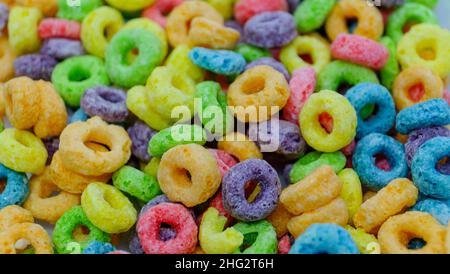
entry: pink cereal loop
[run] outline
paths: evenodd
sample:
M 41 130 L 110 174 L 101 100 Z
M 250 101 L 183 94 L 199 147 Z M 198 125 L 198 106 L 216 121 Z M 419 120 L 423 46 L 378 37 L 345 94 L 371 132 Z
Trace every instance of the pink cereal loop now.
M 156 0 L 153 5 L 143 10 L 142 15 L 142 16 L 154 21 L 160 25 L 161 27 L 165 28 L 166 24 L 166 16 L 163 14 L 168 14 L 173 9 L 177 6 L 181 4 L 184 0 Z
M 299 123 L 299 115 L 303 107 L 310 95 L 314 92 L 316 85 L 316 75 L 315 70 L 311 67 L 303 67 L 293 72 L 289 85 L 291 90 L 291 94 L 283 112 L 283 119 L 291 122 L 297 124 Z
M 78 40 L 80 39 L 81 27 L 80 23 L 73 21 L 66 20 L 62 19 L 50 18 L 46 18 L 41 21 L 39 25 L 38 30 L 39 35 L 42 39 L 57 38 L 64 38 Z

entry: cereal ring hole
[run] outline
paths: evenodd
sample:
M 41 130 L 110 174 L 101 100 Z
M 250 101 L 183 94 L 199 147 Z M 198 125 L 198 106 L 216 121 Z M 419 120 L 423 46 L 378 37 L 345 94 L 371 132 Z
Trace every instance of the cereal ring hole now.
M 416 49 L 417 54 L 423 59 L 429 61 L 435 60 L 436 58 L 436 41 L 433 39 L 423 39 L 417 44 Z
M 245 191 L 245 196 L 246 200 L 250 203 L 253 203 L 259 195 L 261 191 L 261 188 L 259 182 L 255 180 L 251 180 L 247 182 L 246 183 L 244 187 Z
M 265 79 L 262 77 L 253 77 L 255 78 L 250 78 L 246 81 L 243 84 L 242 89 L 243 93 L 249 95 L 258 93 L 262 91 L 265 87 Z
M 375 164 L 378 168 L 383 170 L 386 171 L 390 171 L 391 169 L 391 164 L 390 164 L 388 159 L 382 154 L 376 154 L 374 158 L 375 160 Z
M 69 81 L 74 82 L 82 82 L 90 78 L 91 76 L 91 75 L 90 71 L 78 67 L 69 71 L 68 78 Z
M 171 177 L 174 178 L 174 182 L 175 182 L 179 185 L 185 186 L 186 187 L 190 187 L 192 184 L 192 176 L 190 172 L 186 169 L 182 168 L 177 168 L 173 170 L 173 173 Z
M 76 241 L 80 243 L 89 241 L 89 236 L 90 230 L 87 226 L 83 225 L 79 225 L 75 227 L 75 228 L 72 232 L 72 238 Z
M 125 62 L 127 65 L 131 65 L 136 59 L 139 54 L 139 50 L 138 48 L 134 48 L 130 50 L 129 50 L 127 54 L 126 53 L 126 58 Z
M 111 151 L 111 145 L 109 144 L 105 144 L 102 142 L 93 140 L 89 140 L 84 142 L 84 145 L 90 149 L 98 153 L 108 152 Z
M 408 94 L 411 100 L 415 102 L 419 102 L 423 97 L 425 94 L 425 88 L 423 84 L 424 83 L 419 83 L 412 86 L 408 89 Z
M 437 165 L 436 163 L 436 168 L 438 171 L 439 172 L 445 175 L 450 175 L 450 170 L 449 165 L 450 167 L 450 161 L 448 156 L 445 157 L 438 161 Z
M 123 101 L 121 100 L 123 100 L 121 96 L 115 93 L 110 92 L 107 90 L 100 90 L 99 92 L 99 96 L 104 100 L 111 103 L 118 103 Z
M 364 120 L 368 120 L 376 116 L 378 112 L 378 106 L 374 104 L 367 104 L 361 109 L 359 113 L 360 117 Z
M 7 182 L 7 179 L 5 178 L 1 178 L 0 181 L 0 194 L 3 193 L 4 189 L 5 190 Z
M 312 54 L 306 53 L 301 53 L 303 54 L 299 54 L 299 57 L 305 62 L 311 65 L 315 64 L 314 63 L 314 61 L 311 55 Z
M 320 114 L 318 120 L 324 130 L 329 134 L 333 131 L 334 124 L 333 119 L 333 117 L 329 114 L 330 113 L 324 112 Z
M 408 245 L 408 249 L 413 250 L 421 249 L 422 248 L 427 244 L 423 239 L 419 238 L 413 238 L 409 240 Z
M 15 244 L 14 245 L 15 251 L 16 249 L 16 254 L 34 254 L 35 252 L 34 248 L 31 244 L 30 241 L 24 238 L 17 240 Z
M 346 17 L 346 22 L 347 28 L 349 33 L 354 33 L 354 32 L 358 25 L 358 18 L 354 18 L 351 17 L 347 18 Z
M 61 191 L 57 186 L 52 183 L 47 183 L 49 184 L 45 184 L 45 187 L 41 187 L 39 192 L 38 195 L 40 198 L 44 199 L 53 197 L 58 196 L 61 192 Z

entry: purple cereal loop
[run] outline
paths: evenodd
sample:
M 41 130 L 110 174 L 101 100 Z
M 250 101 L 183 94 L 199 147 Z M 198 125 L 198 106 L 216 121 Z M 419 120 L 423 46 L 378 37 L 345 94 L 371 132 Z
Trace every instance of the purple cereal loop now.
M 129 249 L 132 254 L 143 254 L 145 253 L 142 248 L 139 237 L 135 234 L 134 234 L 131 239 L 129 243 Z
M 244 27 L 244 38 L 246 42 L 261 48 L 274 48 L 281 47 L 289 43 L 297 36 L 296 24 L 292 15 L 286 12 L 278 11 L 280 12 L 268 12 L 262 13 L 251 18 Z
M 31 54 L 27 55 L 23 55 L 14 60 L 14 69 L 16 77 L 22 76 L 26 76 L 34 80 L 41 80 L 50 81 L 53 70 L 58 62 L 52 57 L 46 55 L 38 54 Z
M 286 79 L 288 81 L 290 80 L 290 76 L 289 73 L 282 63 L 281 63 L 270 57 L 264 57 L 259 59 L 258 59 L 248 64 L 247 65 L 245 69 L 246 70 L 250 69 L 257 66 L 264 65 L 270 66 L 282 74 Z
M 61 38 L 52 38 L 54 39 L 49 39 L 45 41 L 40 51 L 41 54 L 47 55 L 52 57 L 58 60 L 63 60 L 71 57 L 84 55 L 86 53 L 81 42 L 77 40 L 73 40 Z
M 149 162 L 152 158 L 148 152 L 148 144 L 153 135 L 155 135 L 157 132 L 141 121 L 136 121 L 127 131 L 129 135 L 132 142 L 132 151 L 133 155 L 139 159 L 144 162 Z
M 124 122 L 128 115 L 128 110 L 126 104 L 126 95 L 123 90 L 111 87 L 101 86 L 97 86 L 86 90 L 83 95 L 80 102 L 81 107 L 90 117 L 98 116 L 107 122 L 116 123 Z
M 239 163 L 231 168 L 224 176 L 222 182 L 222 186 L 223 204 L 226 211 L 239 220 L 247 222 L 261 220 L 267 217 L 277 206 L 281 189 L 281 184 L 276 170 L 265 161 L 258 159 L 250 159 Z M 245 196 L 245 187 L 246 183 L 253 180 L 257 181 L 261 189 L 260 192 L 252 203 L 248 202 Z
M 438 127 L 434 127 L 422 128 L 414 131 L 409 134 L 407 143 L 405 145 L 405 150 L 408 166 L 410 166 L 413 158 L 416 152 L 422 144 L 431 139 L 439 136 L 446 137 L 450 137 L 450 130 L 444 127 Z M 442 168 L 447 169 L 446 165 L 442 165 L 439 169 L 442 173 Z M 450 166 L 449 162 L 446 164 Z

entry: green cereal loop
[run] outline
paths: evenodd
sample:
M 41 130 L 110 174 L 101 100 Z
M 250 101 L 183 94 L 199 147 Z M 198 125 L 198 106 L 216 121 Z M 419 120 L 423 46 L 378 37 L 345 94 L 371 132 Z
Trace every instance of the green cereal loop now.
M 148 164 L 143 168 L 143 172 L 148 175 L 153 177 L 157 177 L 160 161 L 161 159 L 157 157 L 152 157 L 152 158 Z
M 133 196 L 144 202 L 147 202 L 162 193 L 161 192 L 158 182 L 156 178 L 148 175 L 141 171 L 130 166 L 124 166 L 119 170 L 115 172 L 112 178 L 114 186 L 120 190 Z
M 293 166 L 289 175 L 290 177 L 291 183 L 296 183 L 303 179 L 308 175 L 321 166 L 326 165 L 331 166 L 334 172 L 337 173 L 345 167 L 346 163 L 346 158 L 344 154 L 339 151 L 331 153 L 323 153 L 315 151 L 309 153 L 298 160 Z
M 52 240 L 58 253 L 63 254 L 67 254 L 72 252 L 72 250 L 67 249 L 67 245 L 73 242 L 77 242 L 77 240 L 73 238 L 72 232 L 77 226 L 82 225 L 86 226 L 89 230 L 88 240 L 83 242 L 79 242 L 82 250 L 92 241 L 110 242 L 110 235 L 102 231 L 91 223 L 84 212 L 81 206 L 76 206 L 71 209 L 65 212 L 61 218 L 56 222 L 52 236 Z
M 4 126 L 3 121 L 0 121 L 0 131 L 1 133 L 4 129 Z
M 150 155 L 154 157 L 158 157 L 162 156 L 165 152 L 178 145 L 182 145 L 194 143 L 195 144 L 204 145 L 206 142 L 206 133 L 203 128 L 197 125 L 193 125 L 179 124 L 162 130 L 153 136 L 149 142 L 148 151 Z
M 393 84 L 397 76 L 399 75 L 400 71 L 399 65 L 396 58 L 396 50 L 397 52 L 396 46 L 394 42 L 390 37 L 386 36 L 380 39 L 379 42 L 385 46 L 388 49 L 389 53 L 389 58 L 385 66 L 380 70 L 380 74 L 381 82 L 388 90 L 391 90 Z
M 119 31 L 113 38 L 108 45 L 105 52 L 106 70 L 111 80 L 115 85 L 126 88 L 130 88 L 134 86 L 145 84 L 152 71 L 156 67 L 162 62 L 164 57 L 160 40 L 154 34 L 147 30 L 143 29 L 132 28 Z M 138 49 L 139 54 L 130 62 L 128 56 L 133 49 Z
M 196 86 L 196 93 L 194 94 L 194 98 L 199 100 L 195 101 L 202 106 L 196 106 L 197 111 L 201 111 L 200 119 L 205 129 L 212 133 L 217 135 L 222 136 L 232 130 L 233 122 L 233 116 L 230 111 L 227 104 L 227 98 L 226 94 L 222 91 L 221 87 L 218 83 L 211 81 L 206 81 L 201 83 Z M 215 112 L 220 109 L 222 117 L 221 121 L 216 121 Z
M 243 251 L 239 247 L 233 254 L 277 254 L 277 247 L 278 243 L 275 229 L 269 222 L 265 220 L 249 223 L 238 223 L 232 227 L 244 235 L 244 240 L 241 246 L 250 246 Z
M 403 32 L 403 28 L 406 24 L 410 22 L 419 23 L 425 23 L 438 24 L 438 20 L 432 10 L 423 5 L 415 3 L 409 3 L 402 6 L 396 10 L 389 16 L 386 28 L 386 35 L 392 38 L 396 44 L 400 41 L 404 34 Z
M 409 3 L 416 3 L 421 4 L 428 7 L 428 8 L 432 9 L 437 5 L 438 1 L 439 0 L 407 0 L 404 2 Z
M 238 44 L 235 51 L 236 52 L 242 55 L 247 62 L 248 63 L 260 59 L 264 57 L 272 57 L 272 55 L 269 50 L 259 48 L 255 46 L 248 44 Z
M 343 61 L 337 60 L 339 61 L 334 61 L 325 66 L 325 67 L 319 74 L 317 82 L 317 91 L 326 90 L 330 90 L 337 91 L 341 84 L 346 84 L 352 86 L 356 85 L 360 83 L 379 83 L 377 76 L 374 71 L 368 68 L 355 64 Z
M 72 107 L 76 108 L 80 106 L 80 100 L 85 90 L 92 87 L 102 85 L 107 86 L 110 82 L 102 59 L 94 56 L 78 56 L 67 59 L 56 66 L 52 74 L 52 81 L 56 89 L 67 104 Z
M 331 11 L 336 3 L 336 0 L 304 0 L 297 8 L 294 14 L 294 18 L 296 22 L 297 26 L 297 30 L 302 33 L 310 32 L 320 28 L 324 23 L 328 15 Z
M 69 4 L 74 1 L 66 0 L 58 0 L 58 12 L 56 16 L 64 19 L 77 21 L 81 22 L 88 13 L 97 8 L 103 5 L 103 0 L 79 0 L 80 6 L 70 6 Z

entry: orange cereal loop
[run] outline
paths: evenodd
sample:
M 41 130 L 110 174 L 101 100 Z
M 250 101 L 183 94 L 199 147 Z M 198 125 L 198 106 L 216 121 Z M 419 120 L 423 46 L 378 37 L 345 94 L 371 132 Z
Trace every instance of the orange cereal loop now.
M 269 66 L 261 65 L 263 66 L 257 66 L 247 70 L 239 76 L 236 79 L 230 86 L 227 93 L 228 103 L 237 119 L 242 122 L 260 122 L 268 120 L 285 106 L 290 95 L 290 90 L 287 82 L 284 76 L 280 72 Z
M 15 224 L 24 223 L 32 223 L 35 221 L 31 212 L 19 206 L 15 205 L 11 205 L 11 206 L 4 207 L 4 208 L 0 210 L 0 232 L 1 232 L 6 229 L 7 229 Z
M 189 33 L 191 25 L 192 20 L 198 17 L 204 17 L 222 25 L 224 24 L 224 20 L 220 13 L 218 12 L 211 6 L 205 2 L 201 1 L 186 1 L 179 5 L 168 15 L 166 29 L 169 41 L 172 47 L 175 47 L 182 44 L 189 44 Z
M 193 47 L 197 46 L 210 48 L 215 49 L 234 49 L 236 45 L 240 38 L 240 33 L 232 28 L 228 28 L 212 20 L 202 17 L 198 17 L 192 20 L 191 27 L 189 33 L 189 41 L 191 46 Z
M 277 237 L 280 238 L 286 234 L 288 232 L 287 225 L 290 220 L 290 219 L 295 216 L 288 211 L 287 211 L 284 206 L 280 203 L 279 203 L 274 211 L 267 217 L 267 221 L 270 222 L 275 229 L 277 234 Z
M 67 113 L 66 108 L 64 102 L 55 89 L 52 83 L 40 80 L 35 83 L 37 87 L 40 91 L 42 96 L 41 105 L 41 111 L 37 122 L 34 126 L 34 131 L 37 137 L 42 138 L 57 136 L 59 136 L 67 124 Z
M 105 183 L 109 181 L 112 176 L 111 173 L 104 174 L 99 176 L 86 176 L 72 171 L 66 168 L 63 164 L 61 160 L 60 152 L 58 150 L 54 155 L 51 163 L 49 168 L 52 181 L 58 188 L 67 192 L 75 194 L 81 194 L 88 185 L 93 182 L 101 182 Z M 87 145 L 91 147 L 93 145 Z M 103 147 L 98 145 L 96 146 Z
M 353 33 L 354 34 L 366 37 L 370 39 L 377 40 L 383 34 L 384 26 L 382 14 L 380 12 L 377 7 L 368 5 L 365 0 L 342 0 L 336 4 L 328 18 L 325 25 L 326 32 L 331 41 L 335 40 L 338 35 L 342 33 L 350 33 L 347 24 L 347 19 L 357 18 L 357 26 Z
M 205 254 L 205 253 L 200 246 L 197 246 L 194 252 L 194 254 Z
M 14 0 L 15 4 L 19 6 L 31 7 L 35 7 L 42 11 L 43 14 L 48 17 L 53 17 L 56 13 L 58 9 L 57 2 L 57 0 Z
M 395 138 L 403 144 L 407 143 L 408 137 L 408 135 L 404 135 L 399 133 L 397 133 L 395 137 Z
M 62 191 L 55 185 L 50 174 L 50 169 L 47 167 L 42 175 L 32 177 L 29 183 L 30 192 L 28 197 L 23 206 L 23 207 L 31 212 L 36 219 L 40 219 L 54 224 L 66 211 L 79 204 L 80 204 L 80 195 L 67 193 L 69 192 Z M 52 194 L 57 191 L 61 191 L 56 196 L 52 196 Z
M 70 124 L 65 128 L 60 137 L 60 147 L 61 159 L 65 167 L 77 173 L 89 176 L 99 176 L 108 173 L 112 173 L 121 167 L 126 164 L 131 155 L 131 141 L 125 129 L 119 126 L 113 125 L 109 125 L 100 118 L 96 116 L 84 122 L 81 121 Z M 92 142 L 107 146 L 108 152 L 100 152 L 90 149 L 85 143 Z
M 0 82 L 4 82 L 9 80 L 14 77 L 14 68 L 13 63 L 16 57 L 14 52 L 5 35 L 4 37 L 0 37 Z
M 258 147 L 253 141 L 249 140 L 247 136 L 243 134 L 236 132 L 227 134 L 223 139 L 218 142 L 218 149 L 223 150 L 228 153 L 236 157 L 239 161 L 243 161 L 254 158 L 260 159 L 264 158 Z
M 391 217 L 382 225 L 378 233 L 378 240 L 381 247 L 381 254 L 442 254 L 446 252 L 445 245 L 445 239 L 446 229 L 428 213 L 414 211 L 410 211 L 403 214 Z M 426 243 L 424 247 L 417 249 L 408 249 L 408 245 L 409 241 L 416 238 L 423 239 Z
M 288 222 L 287 226 L 290 233 L 296 238 L 302 234 L 310 225 L 317 223 L 333 223 L 344 227 L 347 223 L 349 218 L 348 210 L 345 201 L 341 198 L 337 198 L 328 204 L 324 206 L 308 212 L 296 217 L 294 217 Z
M 446 237 L 446 250 L 447 254 L 450 254 L 450 221 L 447 228 Z
M 310 211 L 330 203 L 334 199 L 340 195 L 343 183 L 330 166 L 326 165 L 323 165 L 311 173 L 302 180 L 285 188 L 280 195 L 280 201 L 288 211 L 295 215 L 298 215 L 304 212 Z
M 370 233 L 375 233 L 382 224 L 390 217 L 400 213 L 407 208 L 412 206 L 415 204 L 418 197 L 418 190 L 410 180 L 403 178 L 399 179 L 392 180 L 387 186 L 378 191 L 376 195 L 364 202 L 354 216 L 353 221 L 357 228 L 361 228 Z
M 31 223 L 19 223 L 11 226 L 5 230 L 0 233 L 0 254 L 16 254 L 17 252 L 15 245 L 18 240 L 24 239 L 30 242 L 31 245 L 34 249 L 35 254 L 53 254 L 52 244 L 51 240 L 45 229 L 41 226 L 37 224 Z
M 164 153 L 161 159 L 158 170 L 158 181 L 161 189 L 171 201 L 183 203 L 187 207 L 193 207 L 206 201 L 214 195 L 220 186 L 221 182 L 221 175 L 215 157 L 205 148 L 196 144 L 190 144 L 186 145 L 179 145 L 171 149 Z
M 6 114 L 11 124 L 17 129 L 28 129 L 33 127 L 39 119 L 39 115 L 41 111 L 40 106 L 40 101 L 41 99 L 40 92 L 33 80 L 27 77 L 19 77 L 8 81 L 5 85 L 5 104 Z
M 393 85 L 393 95 L 398 111 L 416 104 L 435 98 L 443 98 L 443 80 L 431 70 L 425 67 L 410 67 L 403 70 L 396 78 Z

